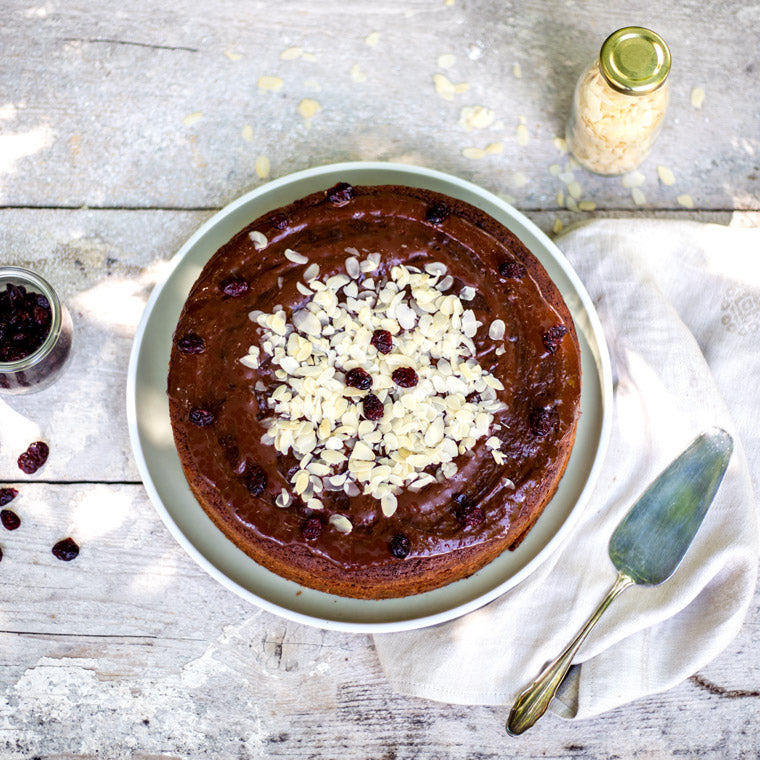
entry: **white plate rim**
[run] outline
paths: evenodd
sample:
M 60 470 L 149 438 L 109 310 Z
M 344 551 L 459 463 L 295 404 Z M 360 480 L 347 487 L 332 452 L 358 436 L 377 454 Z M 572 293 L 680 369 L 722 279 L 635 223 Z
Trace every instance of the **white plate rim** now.
M 131 445 L 137 466 L 150 500 L 172 536 L 195 562 L 220 584 L 262 609 L 294 622 L 340 631 L 360 633 L 384 633 L 422 628 L 455 619 L 489 603 L 520 583 L 556 552 L 577 522 L 593 490 L 603 463 L 611 431 L 612 403 L 612 375 L 609 353 L 601 324 L 590 297 L 576 273 L 559 248 L 529 219 L 497 195 L 469 181 L 444 172 L 413 165 L 371 161 L 357 161 L 322 165 L 299 171 L 274 180 L 245 193 L 218 211 L 190 236 L 171 259 L 166 270 L 150 294 L 134 337 L 129 359 L 126 388 L 127 421 Z M 469 600 L 431 614 L 367 622 L 309 614 L 270 600 L 230 578 L 206 557 L 188 538 L 175 521 L 154 481 L 140 434 L 137 397 L 140 351 L 151 316 L 170 278 L 203 236 L 239 209 L 275 190 L 297 186 L 305 181 L 325 178 L 325 188 L 332 184 L 326 177 L 339 175 L 350 181 L 352 173 L 404 174 L 423 188 L 429 183 L 441 183 L 462 190 L 470 204 L 472 196 L 496 207 L 544 249 L 537 252 L 523 239 L 531 250 L 547 265 L 542 254 L 547 254 L 568 280 L 580 302 L 590 335 L 594 340 L 594 362 L 598 376 L 601 411 L 595 455 L 582 488 L 559 528 L 527 563 L 499 584 Z M 308 593 L 326 597 L 325 610 L 343 599 L 305 589 Z M 388 600 L 361 600 L 369 605 L 381 605 Z M 404 184 L 400 182 L 368 182 L 363 184 Z M 230 542 L 231 550 L 240 551 Z M 456 584 L 466 583 L 471 579 L 464 579 Z M 440 593 L 441 589 L 427 594 Z

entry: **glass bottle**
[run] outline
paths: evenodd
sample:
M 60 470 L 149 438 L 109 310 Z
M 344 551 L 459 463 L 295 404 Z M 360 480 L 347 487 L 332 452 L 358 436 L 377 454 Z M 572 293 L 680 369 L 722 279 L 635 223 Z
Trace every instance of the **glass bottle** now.
M 576 86 L 566 136 L 568 147 L 580 164 L 597 174 L 612 175 L 625 173 L 635 168 L 645 159 L 661 127 L 668 103 L 668 77 L 671 61 L 669 49 L 663 39 L 653 31 L 640 27 L 625 27 L 611 34 L 602 45 L 599 56 L 582 74 Z
M 18 328 L 20 313 L 38 310 L 32 317 L 47 325 L 45 337 L 39 345 L 28 353 L 22 348 L 15 350 L 7 360 L 0 359 L 0 394 L 23 394 L 39 391 L 51 385 L 63 372 L 71 351 L 73 330 L 70 314 L 50 284 L 38 274 L 24 268 L 9 266 L 0 266 L 0 293 L 4 294 L 4 311 L 0 323 L 0 345 L 14 345 L 14 333 Z M 18 306 L 10 306 L 11 291 Z M 26 299 L 26 294 L 33 294 L 34 299 Z M 22 302 L 22 298 L 36 303 Z M 8 319 L 9 309 L 12 315 Z M 23 340 L 19 345 L 23 347 Z

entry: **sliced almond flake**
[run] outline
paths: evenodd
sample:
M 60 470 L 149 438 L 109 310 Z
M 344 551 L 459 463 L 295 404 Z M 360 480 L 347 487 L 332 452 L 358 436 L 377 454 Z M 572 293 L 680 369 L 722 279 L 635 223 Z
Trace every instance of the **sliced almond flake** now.
M 633 200 L 636 205 L 642 205 L 646 203 L 646 199 L 645 195 L 639 187 L 635 187 L 631 189 L 631 193 Z
M 561 219 L 558 216 L 554 221 L 553 227 L 552 229 L 554 234 L 557 234 L 561 232 L 563 228 L 563 224 Z
M 358 259 L 354 257 L 351 257 L 345 260 L 345 266 L 347 274 L 353 279 L 355 279 L 359 277 L 361 271 Z
M 462 155 L 466 158 L 472 160 L 478 160 L 483 158 L 486 154 L 485 150 L 481 148 L 475 147 L 467 147 L 462 150 Z
M 391 517 L 396 511 L 398 504 L 396 496 L 392 493 L 388 493 L 381 498 L 381 509 L 385 517 Z
M 464 286 L 460 292 L 459 298 L 464 301 L 468 301 L 472 300 L 475 296 L 477 292 L 474 287 L 468 286 Z
M 578 208 L 582 211 L 593 211 L 596 207 L 596 203 L 592 201 L 588 200 L 581 200 L 578 204 Z
M 668 168 L 664 166 L 658 165 L 657 170 L 658 176 L 661 182 L 666 185 L 673 185 L 675 182 L 675 178 L 673 172 Z
M 312 263 L 304 270 L 303 277 L 306 282 L 316 279 L 319 275 L 319 265 L 315 263 Z
M 255 249 L 260 250 L 266 247 L 268 242 L 265 235 L 259 231 L 251 231 L 249 234 L 249 239 L 253 242 Z
M 574 181 L 568 184 L 567 188 L 568 192 L 573 198 L 577 200 L 581 198 L 582 194 L 582 190 L 580 184 Z
M 293 500 L 291 494 L 287 490 L 283 488 L 280 494 L 276 497 L 275 502 L 278 507 L 282 508 L 286 508 L 291 505 Z
M 568 152 L 568 148 L 566 139 L 562 137 L 553 137 L 553 143 L 555 147 L 560 153 L 565 154 Z
M 690 102 L 692 106 L 696 109 L 701 109 L 704 101 L 705 93 L 702 87 L 693 87 L 690 94 Z
M 306 501 L 306 507 L 312 510 L 317 511 L 323 510 L 324 506 L 321 500 L 317 498 L 311 498 Z
M 349 534 L 352 530 L 353 526 L 350 520 L 346 516 L 339 514 L 332 514 L 329 519 L 330 524 L 338 531 L 344 534 Z
M 622 186 L 629 189 L 641 186 L 645 182 L 646 178 L 641 172 L 633 171 L 624 175 L 621 179 Z
M 687 194 L 684 194 L 677 196 L 676 200 L 682 207 L 692 209 L 690 208 L 694 208 L 694 204 L 693 200 L 691 196 Z
M 505 324 L 502 319 L 497 319 L 492 321 L 489 330 L 489 337 L 494 340 L 500 340 L 504 337 L 505 331 Z
M 530 140 L 530 136 L 528 128 L 525 124 L 519 124 L 516 128 L 516 136 L 518 145 L 523 146 L 527 145 Z
M 287 248 L 284 253 L 285 257 L 292 262 L 298 264 L 308 264 L 309 259 L 305 256 L 292 249 Z

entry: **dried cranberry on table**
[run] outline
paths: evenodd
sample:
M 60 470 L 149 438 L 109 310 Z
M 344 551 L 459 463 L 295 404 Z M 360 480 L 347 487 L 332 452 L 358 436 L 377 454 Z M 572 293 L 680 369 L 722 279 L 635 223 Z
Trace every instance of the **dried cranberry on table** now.
M 44 442 L 38 441 L 29 445 L 26 451 L 19 455 L 17 462 L 19 468 L 26 474 L 33 474 L 45 464 L 49 455 L 49 446 Z
M 78 556 L 80 550 L 78 545 L 70 536 L 58 542 L 53 546 L 51 551 L 56 558 L 62 561 L 70 561 L 74 559 Z
M 0 511 L 0 521 L 5 529 L 10 531 L 15 530 L 20 526 L 21 522 L 20 517 L 12 510 L 4 509 Z
M 0 488 L 0 507 L 4 506 L 11 502 L 18 494 L 17 489 L 9 487 Z

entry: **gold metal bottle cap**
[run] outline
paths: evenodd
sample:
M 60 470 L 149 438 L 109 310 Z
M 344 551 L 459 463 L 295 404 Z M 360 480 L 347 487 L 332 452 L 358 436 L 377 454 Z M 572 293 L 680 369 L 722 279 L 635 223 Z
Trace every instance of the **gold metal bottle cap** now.
M 631 94 L 645 94 L 654 91 L 664 83 L 670 71 L 671 57 L 668 46 L 660 36 L 651 30 L 641 27 L 625 27 L 614 32 L 606 39 L 601 48 L 599 60 L 602 74 L 611 87 L 621 92 Z

